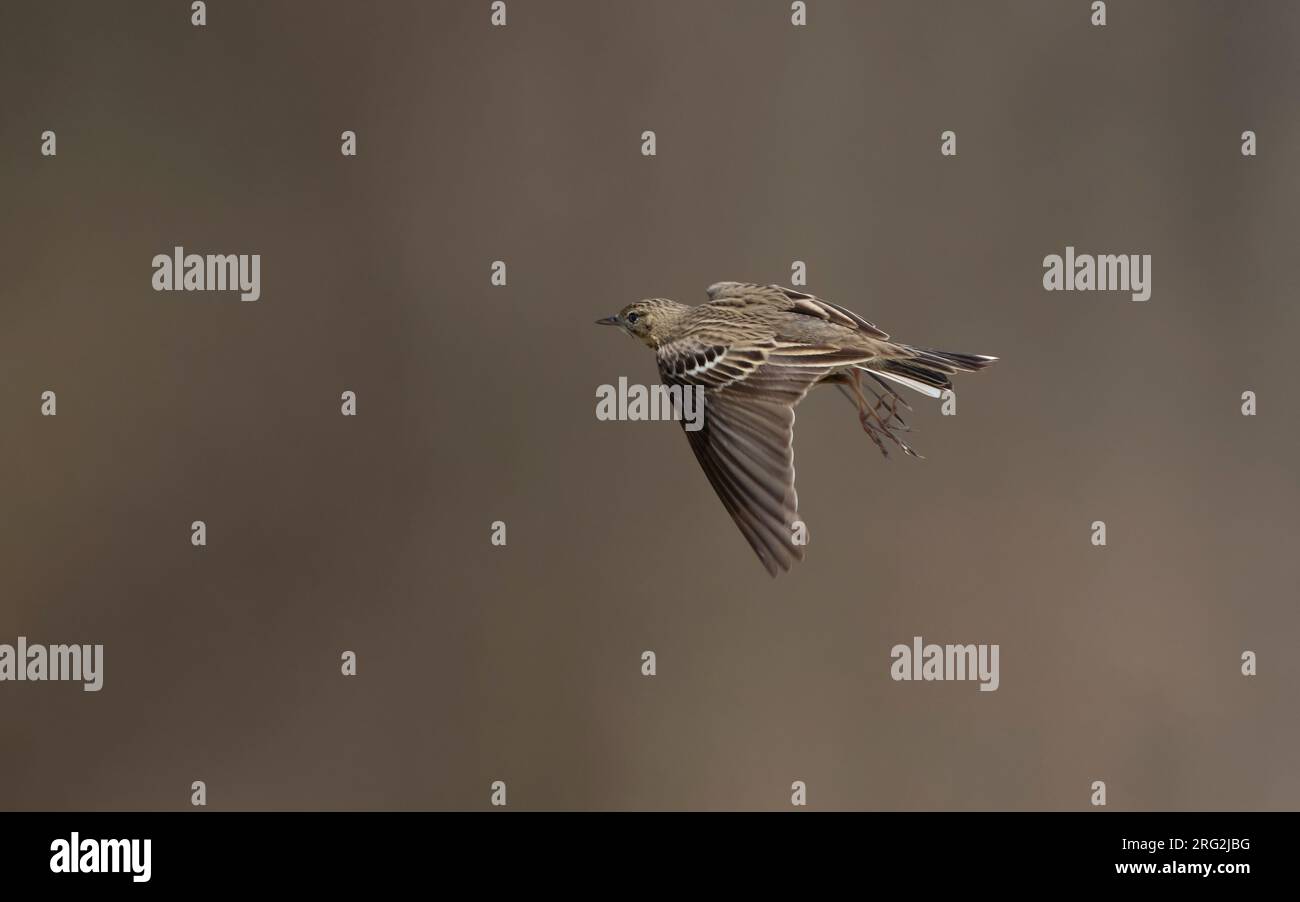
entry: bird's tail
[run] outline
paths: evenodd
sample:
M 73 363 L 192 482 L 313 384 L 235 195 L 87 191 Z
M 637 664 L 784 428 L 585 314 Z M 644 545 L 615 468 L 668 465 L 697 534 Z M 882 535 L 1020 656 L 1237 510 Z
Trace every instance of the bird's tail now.
M 879 375 L 932 397 L 940 397 L 943 391 L 951 389 L 950 376 L 958 372 L 973 372 L 984 368 L 997 361 L 997 357 L 940 351 L 897 344 L 897 355 L 871 361 L 864 367 Z

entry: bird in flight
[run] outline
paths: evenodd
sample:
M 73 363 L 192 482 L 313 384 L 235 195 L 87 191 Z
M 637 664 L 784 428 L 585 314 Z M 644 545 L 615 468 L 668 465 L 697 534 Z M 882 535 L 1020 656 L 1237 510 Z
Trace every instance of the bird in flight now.
M 721 281 L 707 288 L 709 302 L 693 307 L 663 298 L 642 299 L 597 322 L 618 327 L 654 350 L 662 383 L 687 390 L 704 389 L 703 427 L 686 433 L 694 453 L 719 498 L 771 576 L 776 576 L 804 557 L 803 543 L 796 543 L 797 501 L 793 455 L 794 409 L 814 385 L 833 384 L 856 405 L 861 426 L 887 458 L 892 445 L 912 456 L 919 456 L 899 435 L 908 430 L 899 409 L 912 409 L 893 386 L 900 385 L 937 399 L 951 385 L 950 374 L 980 370 L 998 360 L 994 357 L 937 351 L 890 341 L 887 334 L 852 311 L 808 294 L 773 285 Z

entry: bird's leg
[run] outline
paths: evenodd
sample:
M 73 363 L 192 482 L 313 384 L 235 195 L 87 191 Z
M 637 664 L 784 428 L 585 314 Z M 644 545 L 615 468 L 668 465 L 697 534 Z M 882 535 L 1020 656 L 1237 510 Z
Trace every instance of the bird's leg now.
M 899 404 L 911 412 L 911 406 L 890 386 L 874 374 L 868 373 L 871 377 L 884 391 L 883 395 L 874 386 L 864 383 L 867 387 L 871 389 L 878 402 L 883 404 L 889 409 L 889 416 L 886 420 L 896 420 L 900 431 L 911 431 L 911 427 L 904 421 L 898 411 Z
M 877 446 L 884 457 L 889 457 L 889 453 L 879 434 L 884 431 L 879 426 L 879 415 L 864 394 L 858 371 L 852 370 L 839 376 L 837 381 L 843 391 L 855 404 L 858 410 L 860 423 L 864 430 Z
M 869 402 L 862 390 L 864 384 L 861 379 L 861 370 L 851 370 L 846 381 L 858 404 L 860 420 L 864 428 L 884 453 L 889 456 L 880 439 L 882 435 L 895 443 L 908 455 L 920 457 L 911 447 L 898 437 L 897 432 L 911 430 L 898 412 L 899 404 L 911 409 L 899 394 L 872 374 L 873 379 L 885 390 L 883 395 L 869 384 L 876 401 L 875 405 Z
M 863 428 L 880 449 L 883 455 L 888 457 L 888 451 L 877 436 L 872 424 L 867 416 L 867 404 L 860 392 L 851 391 L 848 386 L 853 386 L 853 381 L 849 376 L 837 375 L 824 381 L 835 384 L 845 396 L 849 400 L 855 404 L 859 411 L 859 418 Z

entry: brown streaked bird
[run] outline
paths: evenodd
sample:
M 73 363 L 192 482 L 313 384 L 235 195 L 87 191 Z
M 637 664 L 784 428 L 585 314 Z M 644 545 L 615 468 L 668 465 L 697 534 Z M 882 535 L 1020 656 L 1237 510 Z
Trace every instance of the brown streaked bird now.
M 833 384 L 856 404 L 862 427 L 887 458 L 890 443 L 912 456 L 918 456 L 898 435 L 908 430 L 898 408 L 912 409 L 889 383 L 893 382 L 935 398 L 951 387 L 950 374 L 977 371 L 998 360 L 994 357 L 937 351 L 890 341 L 887 334 L 853 312 L 809 294 L 773 285 L 721 281 L 707 288 L 709 302 L 693 307 L 660 297 L 638 301 L 597 323 L 617 326 L 655 350 L 661 379 L 665 385 L 704 388 L 703 428 L 686 432 L 694 453 L 720 499 L 770 574 L 776 576 L 804 557 L 803 545 L 794 542 L 797 507 L 793 453 L 794 408 L 814 385 Z

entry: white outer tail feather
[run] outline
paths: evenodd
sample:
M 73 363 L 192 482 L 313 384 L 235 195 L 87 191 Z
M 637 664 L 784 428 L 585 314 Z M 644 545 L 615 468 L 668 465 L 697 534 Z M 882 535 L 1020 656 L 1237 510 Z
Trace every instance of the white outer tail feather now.
M 893 373 L 864 366 L 859 366 L 858 369 L 871 373 L 882 378 L 896 382 L 911 389 L 936 399 L 942 396 L 943 390 L 923 383 L 913 379 Z

